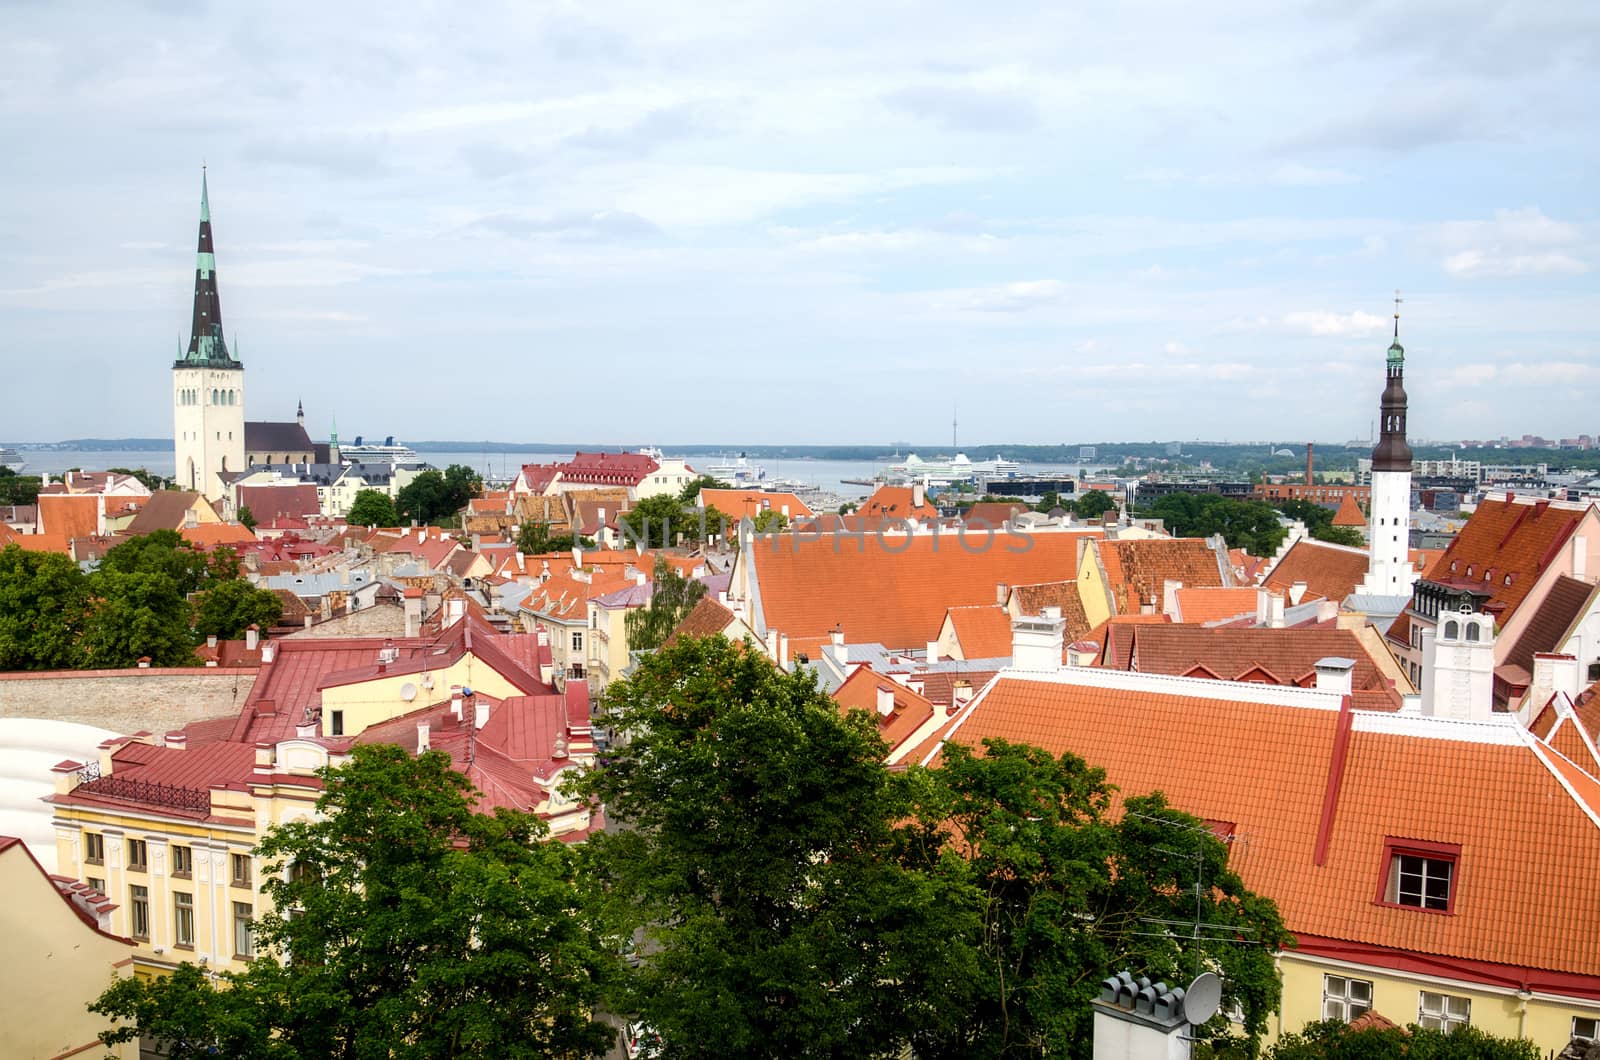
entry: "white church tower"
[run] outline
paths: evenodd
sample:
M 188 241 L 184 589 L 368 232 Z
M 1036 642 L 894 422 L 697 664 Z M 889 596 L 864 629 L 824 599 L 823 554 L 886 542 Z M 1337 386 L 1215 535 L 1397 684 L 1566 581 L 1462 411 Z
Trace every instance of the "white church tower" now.
M 186 353 L 173 364 L 174 429 L 176 480 L 179 489 L 194 490 L 215 501 L 225 495 L 222 473 L 245 470 L 244 393 L 243 364 L 231 357 L 225 343 L 220 310 L 206 180 L 203 169 L 202 192 L 191 339 Z
M 1373 453 L 1368 527 L 1369 561 L 1367 576 L 1356 592 L 1361 596 L 1410 598 L 1417 575 L 1408 558 L 1413 455 L 1406 439 L 1407 396 L 1403 384 L 1404 350 L 1398 340 L 1399 299 L 1397 294 L 1394 339 L 1387 352 L 1386 383 L 1380 403 L 1382 429 Z

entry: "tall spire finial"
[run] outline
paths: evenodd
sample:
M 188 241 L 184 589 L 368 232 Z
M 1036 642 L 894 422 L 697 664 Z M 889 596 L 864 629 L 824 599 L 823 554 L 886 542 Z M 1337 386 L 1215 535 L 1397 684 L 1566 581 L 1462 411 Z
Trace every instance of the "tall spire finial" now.
M 1398 341 L 1398 325 L 1400 317 L 1400 313 L 1399 308 L 1402 302 L 1400 295 L 1400 291 L 1396 288 L 1394 300 L 1395 304 L 1394 321 L 1394 338 Z
M 203 161 L 202 168 L 202 186 L 201 219 L 204 223 L 210 221 L 209 210 L 208 193 L 206 165 Z

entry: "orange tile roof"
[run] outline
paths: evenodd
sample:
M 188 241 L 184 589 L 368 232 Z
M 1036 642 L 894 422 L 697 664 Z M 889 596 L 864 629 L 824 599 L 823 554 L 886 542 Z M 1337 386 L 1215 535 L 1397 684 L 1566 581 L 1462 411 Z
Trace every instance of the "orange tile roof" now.
M 864 710 L 877 720 L 880 735 L 893 751 L 934 718 L 934 707 L 927 698 L 866 666 L 861 666 L 832 694 L 843 714 L 854 708 Z M 880 688 L 892 694 L 893 710 L 887 717 L 879 713 L 877 707 Z
M 719 489 L 701 489 L 700 506 L 704 508 L 713 508 L 734 519 L 748 517 L 753 518 L 765 508 L 781 512 L 787 507 L 789 519 L 811 517 L 814 513 L 797 495 L 787 492 L 769 492 L 757 490 Z
M 687 636 L 698 637 L 721 635 L 737 620 L 735 614 L 711 596 L 703 596 L 673 630 L 667 639 L 665 646 L 675 644 L 679 638 Z
M 1028 504 L 1017 502 L 987 501 L 974 503 L 963 515 L 962 520 L 967 524 L 998 528 L 1004 525 L 1015 515 L 1033 510 Z
M 1140 613 L 1146 602 L 1161 607 L 1165 581 L 1170 580 L 1181 582 L 1185 587 L 1222 587 L 1227 585 L 1216 553 L 1206 541 L 1198 538 L 1119 540 L 1097 542 L 1100 558 L 1118 614 Z
M 50 534 L 17 534 L 9 541 L 25 551 L 36 552 L 49 552 L 70 555 L 71 550 L 70 539 L 63 535 L 51 533 Z
M 84 537 L 97 533 L 99 512 L 104 499 L 99 494 L 42 494 L 38 498 L 40 532 L 67 538 Z
M 1366 527 L 1367 519 L 1352 493 L 1344 491 L 1341 495 L 1341 500 L 1338 508 L 1333 517 L 1331 525 L 1336 526 L 1356 528 Z
M 1013 646 L 1010 614 L 1005 607 L 996 604 L 951 607 L 947 612 L 947 619 L 951 624 L 964 659 L 1011 658 Z
M 250 529 L 238 523 L 205 523 L 192 527 L 186 527 L 180 531 L 181 538 L 198 547 L 207 548 L 222 545 L 256 541 L 257 537 Z
M 1559 507 L 1543 501 L 1485 499 L 1425 575 L 1426 579 L 1448 585 L 1466 587 L 1491 594 L 1485 609 L 1496 616 L 1497 625 L 1505 625 L 1541 574 L 1554 561 L 1564 543 L 1568 540 L 1588 510 Z
M 783 535 L 753 544 L 740 560 L 753 563 L 758 587 L 761 628 L 775 629 L 793 638 L 817 636 L 839 626 L 851 643 L 881 643 L 891 648 L 920 649 L 936 637 L 948 607 L 998 602 L 997 586 L 1071 578 L 1076 568 L 1077 539 L 1070 535 L 954 535 L 882 536 L 870 533 L 862 535 Z
M 1257 601 L 1257 590 L 1253 587 L 1219 588 L 1186 588 L 1176 592 L 1179 615 L 1173 617 L 1175 621 L 1193 624 L 1216 622 L 1255 612 Z
M 1310 687 L 1315 683 L 1315 663 L 1326 657 L 1352 658 L 1356 664 L 1352 677 L 1353 690 L 1382 693 L 1374 705 L 1396 711 L 1401 705 L 1400 698 L 1364 647 L 1364 642 L 1353 631 L 1324 626 L 1281 628 L 1211 628 L 1194 625 L 1151 625 L 1133 627 L 1131 654 L 1117 660 L 1116 668 L 1159 674 Z
M 1296 934 L 1547 972 L 1600 975 L 1600 947 L 1575 924 L 1591 924 L 1600 905 L 1600 875 L 1585 868 L 1600 862 L 1599 783 L 1505 722 L 1456 722 L 1423 717 L 1356 712 L 1351 718 L 1343 774 L 1330 786 L 1342 716 L 1337 710 L 1226 698 L 1202 683 L 1078 670 L 1051 680 L 1004 676 L 957 719 L 947 738 L 977 747 L 985 736 L 1033 743 L 1057 754 L 1070 751 L 1105 769 L 1118 798 L 1161 789 L 1173 805 L 1199 817 L 1236 824 L 1230 862 L 1250 889 L 1273 898 Z M 1460 871 L 1451 916 L 1378 903 L 1386 838 L 1460 845 Z M 1305 703 L 1325 698 L 1306 691 L 1274 690 Z M 1334 802 L 1325 820 L 1323 804 L 1331 786 Z M 1317 857 L 1319 835 L 1327 842 L 1320 864 Z
M 914 487 L 882 485 L 878 487 L 872 495 L 862 502 L 855 515 L 861 518 L 873 520 L 934 519 L 938 517 L 937 508 L 925 500 L 920 506 L 914 505 Z
M 1272 568 L 1263 583 L 1268 588 L 1287 591 L 1298 581 L 1307 585 L 1307 599 L 1320 598 L 1341 602 L 1351 594 L 1366 576 L 1369 558 L 1365 550 L 1303 538 L 1294 543 L 1279 563 Z
M 1075 580 L 1060 580 L 1049 582 L 1012 586 L 1011 595 L 1019 613 L 1023 615 L 1037 615 L 1046 607 L 1059 607 L 1065 622 L 1064 635 L 1068 645 L 1089 632 L 1091 627 L 1083 605 L 1081 593 Z M 1009 631 L 1007 649 L 1002 655 L 1010 656 Z

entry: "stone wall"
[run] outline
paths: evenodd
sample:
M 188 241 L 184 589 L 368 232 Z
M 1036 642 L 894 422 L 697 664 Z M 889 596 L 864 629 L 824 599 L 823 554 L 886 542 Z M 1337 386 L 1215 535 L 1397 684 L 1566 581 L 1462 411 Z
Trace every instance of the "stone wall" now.
M 94 725 L 124 733 L 146 730 L 159 735 L 193 721 L 236 716 L 255 682 L 255 669 L 209 668 L 169 669 L 150 669 L 0 673 L 0 717 L 53 719 Z
M 349 637 L 400 637 L 405 635 L 405 622 L 403 609 L 398 603 L 380 603 L 357 611 L 339 614 L 300 630 L 274 634 L 280 639 L 286 636 L 298 639 Z

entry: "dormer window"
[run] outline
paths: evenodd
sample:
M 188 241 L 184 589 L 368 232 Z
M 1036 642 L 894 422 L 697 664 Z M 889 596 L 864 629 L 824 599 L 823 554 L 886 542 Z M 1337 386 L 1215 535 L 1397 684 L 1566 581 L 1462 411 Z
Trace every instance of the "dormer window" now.
M 1442 913 L 1452 912 L 1458 881 L 1459 845 L 1389 838 L 1385 844 L 1383 864 L 1385 873 L 1378 902 L 1384 904 Z

